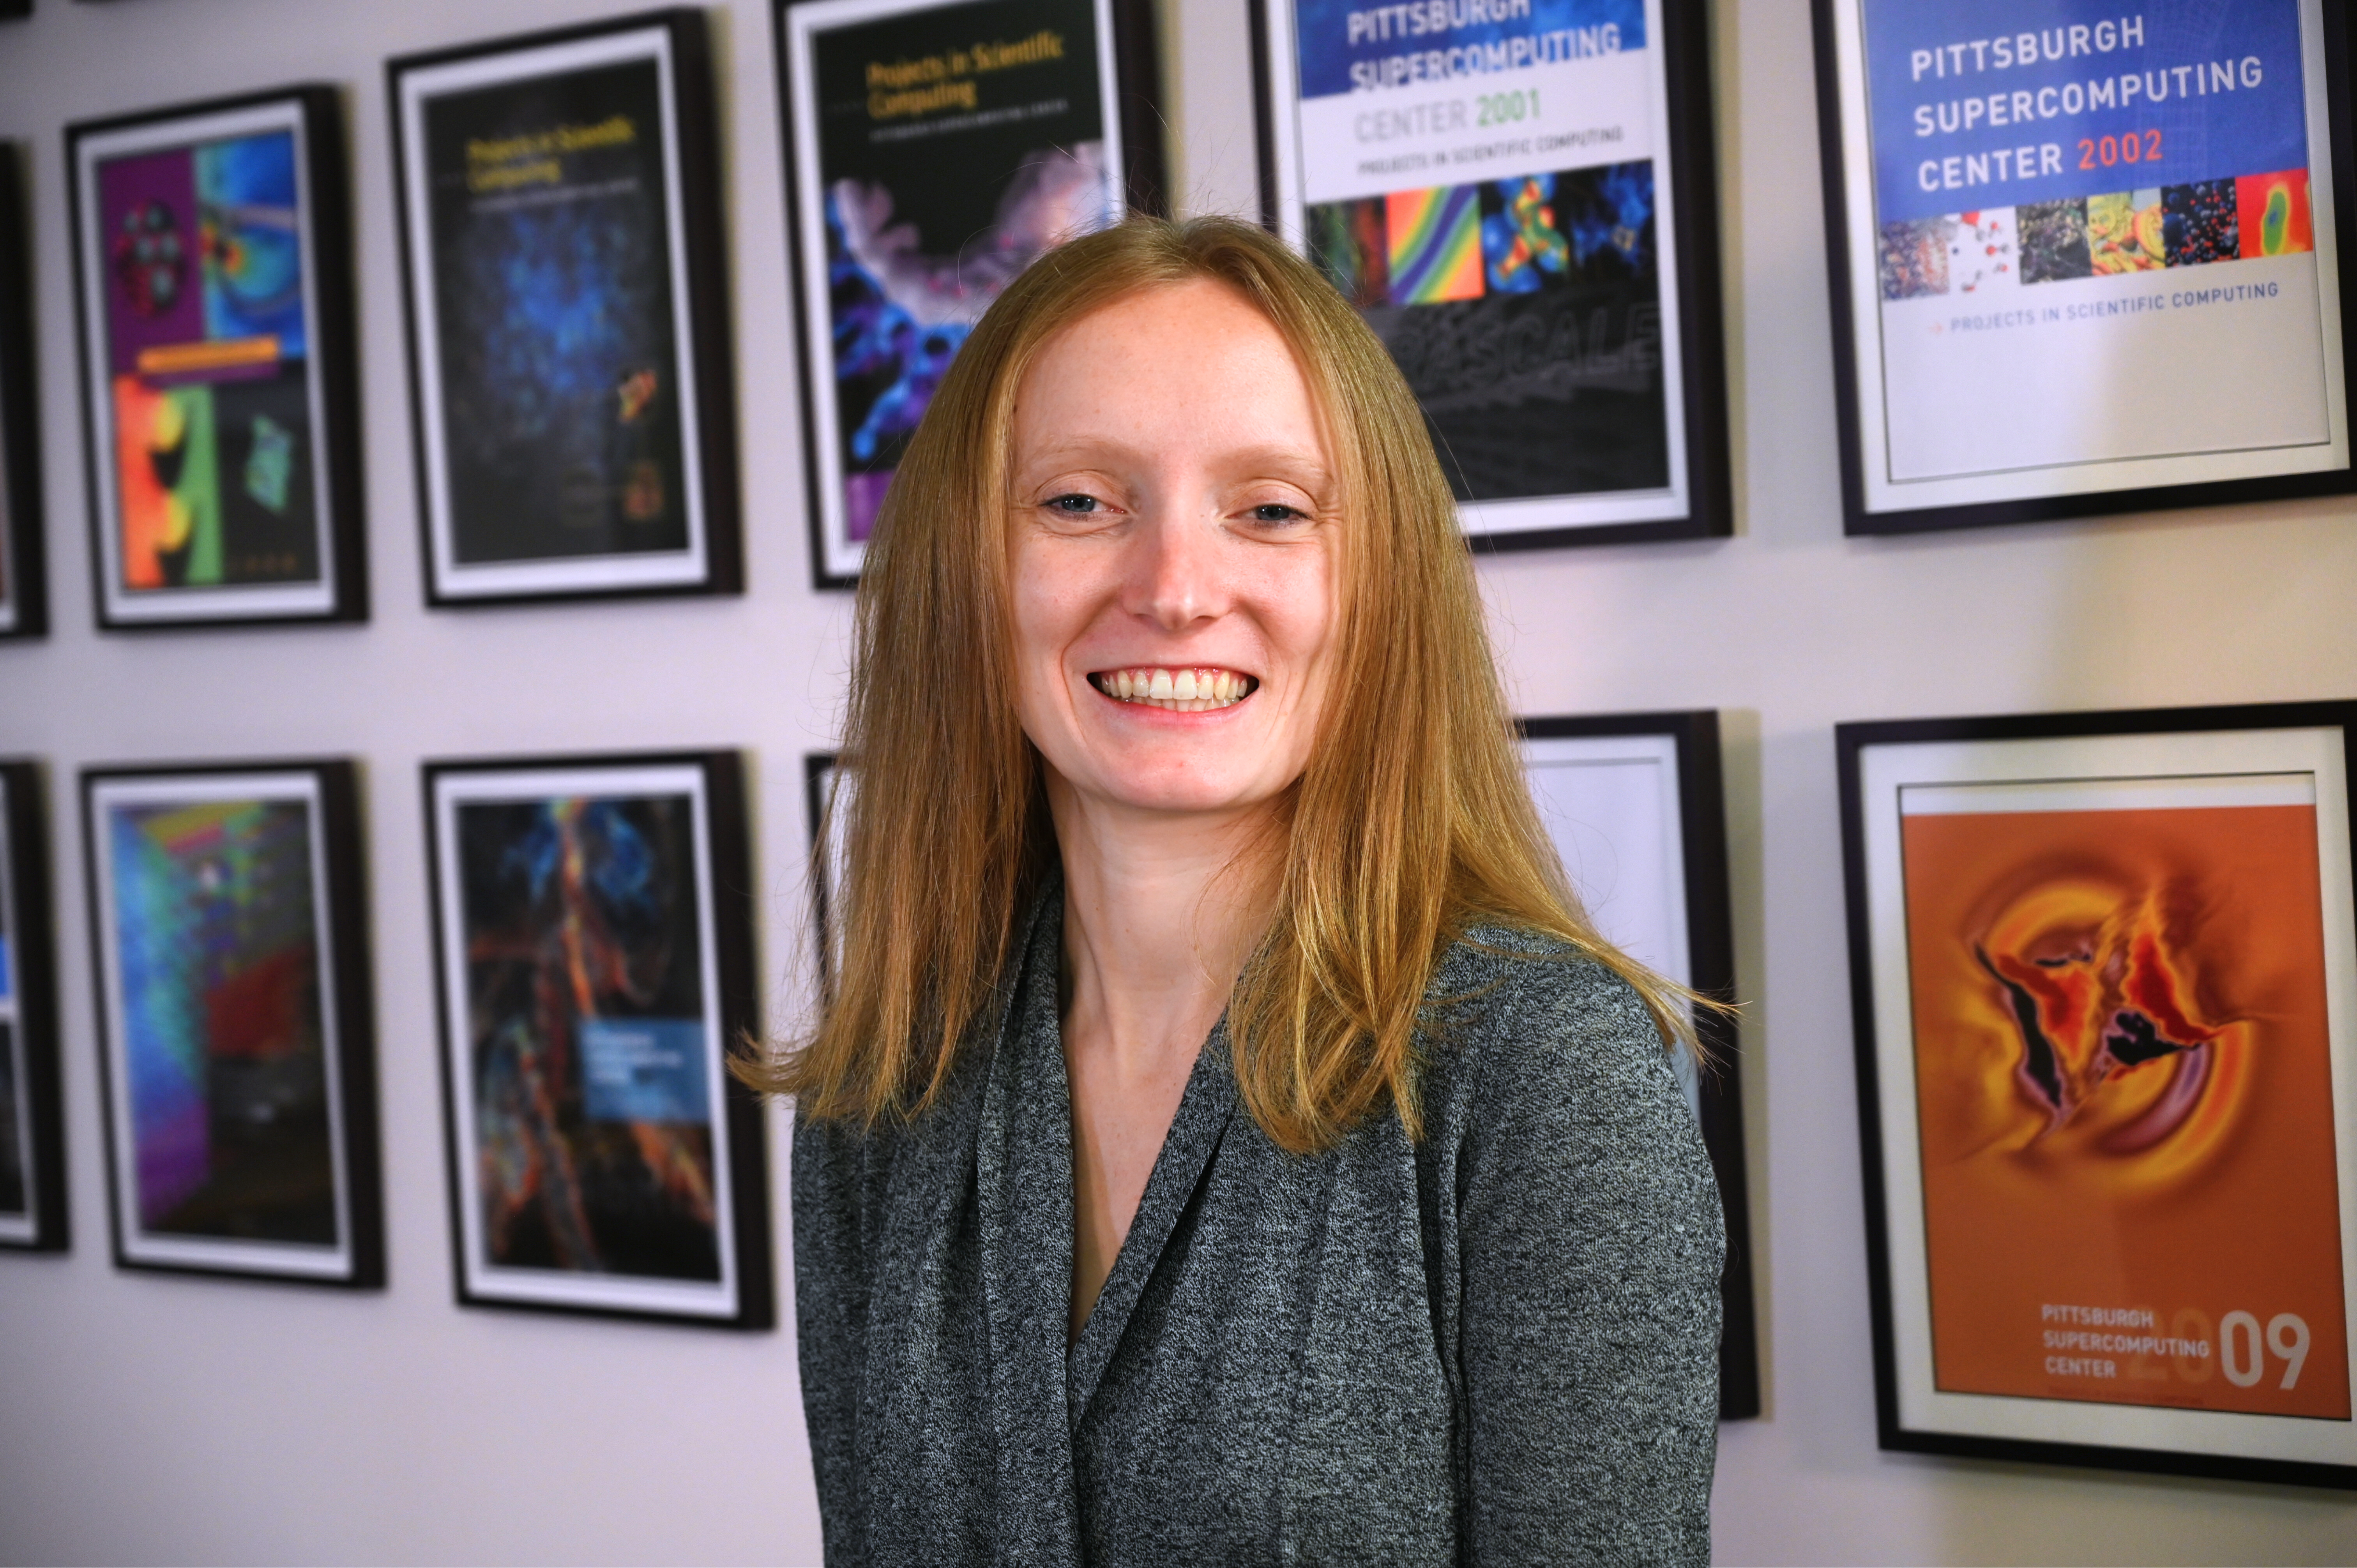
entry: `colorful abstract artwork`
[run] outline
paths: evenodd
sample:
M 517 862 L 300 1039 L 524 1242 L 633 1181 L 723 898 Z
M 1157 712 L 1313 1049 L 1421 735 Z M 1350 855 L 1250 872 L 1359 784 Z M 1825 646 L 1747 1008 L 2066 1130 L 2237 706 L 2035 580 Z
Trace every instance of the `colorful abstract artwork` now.
M 2099 275 L 2161 269 L 2165 264 L 2165 224 L 2161 191 L 2157 188 L 2130 192 L 2098 195 L 2086 199 L 2087 228 L 2092 274 Z
M 1389 242 L 1386 226 L 1387 201 L 1379 198 L 1317 205 L 1306 209 L 1307 238 L 1311 259 L 1346 299 L 1361 309 L 1389 303 Z
M 1391 302 L 1395 305 L 1419 305 L 1478 298 L 1483 292 L 1479 192 L 1476 187 L 1461 186 L 1392 193 L 1385 198 Z
M 1556 181 L 1551 173 L 1491 183 L 1482 188 L 1481 238 L 1486 276 L 1491 291 L 1504 294 L 1536 292 L 1547 277 L 1561 277 L 1569 266 L 1571 247 L 1558 224 L 1553 203 Z
M 1881 295 L 1888 301 L 1948 293 L 1949 238 L 1954 225 L 1947 219 L 1910 220 L 1883 226 L 1878 235 L 1878 253 Z
M 1092 0 L 879 0 L 846 20 L 818 20 L 823 7 L 780 5 L 782 48 L 811 87 L 789 97 L 788 145 L 798 161 L 793 187 L 809 395 L 824 406 L 813 476 L 823 575 L 855 574 L 905 448 L 973 328 L 1011 281 L 1060 242 L 1118 221 L 1141 149 L 1120 140 L 1113 88 L 1098 53 L 1105 19 Z
M 752 1326 L 772 1321 L 760 1114 L 726 1070 L 732 1042 L 756 1026 L 749 1004 L 750 922 L 744 900 L 743 805 L 734 755 L 578 759 L 549 764 L 429 764 L 450 1144 L 459 1300 Z
M 719 1091 L 705 978 L 692 800 L 684 795 L 465 803 L 457 811 L 466 939 L 474 1168 L 485 1264 L 499 1267 L 716 1281 L 719 1277 L 714 1128 Z
M 2172 267 L 2204 264 L 2238 259 L 2240 252 L 2236 182 L 2229 178 L 2167 187 L 2161 190 L 2166 263 Z
M 2314 242 L 2309 174 L 2306 168 L 2242 177 L 2234 181 L 2242 257 L 2246 259 L 2313 252 Z
M 110 806 L 103 815 L 120 1050 L 136 1222 L 144 1234 L 333 1246 L 339 1238 L 314 863 L 314 813 L 303 800 L 261 799 Z
M 1938 1386 L 1947 1391 L 2345 1419 L 2350 1416 L 2316 811 L 2312 804 L 2228 804 L 2136 810 L 2093 788 L 2085 809 L 1971 811 L 1968 790 L 1949 790 L 1948 809 L 1906 815 L 1903 829 L 1927 1237 Z M 2274 1376 L 2253 1376 L 2255 1346 L 2236 1341 L 2242 1316 L 2276 1342 Z
M 309 373 L 312 348 L 296 133 L 278 130 L 103 159 L 96 170 L 102 326 L 111 399 L 116 587 L 130 594 L 319 580 L 322 571 Z
M 1382 336 L 1450 455 L 1452 478 L 1467 499 L 1616 491 L 1667 483 L 1668 463 L 1661 406 L 1661 323 L 1652 162 L 1638 161 L 1310 205 L 1303 210 L 1309 257 Z
M 2021 205 L 2017 210 L 2020 237 L 2023 281 L 2028 285 L 2090 277 L 2093 270 L 2090 242 L 2088 200 L 2083 198 Z

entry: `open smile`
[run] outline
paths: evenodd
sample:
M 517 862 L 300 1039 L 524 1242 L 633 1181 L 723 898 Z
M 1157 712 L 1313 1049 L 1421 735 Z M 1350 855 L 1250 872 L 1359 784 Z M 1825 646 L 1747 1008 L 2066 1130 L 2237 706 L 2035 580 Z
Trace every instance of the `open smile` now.
M 1096 690 L 1117 701 L 1179 712 L 1203 712 L 1231 707 L 1249 697 L 1259 687 L 1257 677 L 1217 667 L 1137 667 L 1092 672 L 1088 678 Z

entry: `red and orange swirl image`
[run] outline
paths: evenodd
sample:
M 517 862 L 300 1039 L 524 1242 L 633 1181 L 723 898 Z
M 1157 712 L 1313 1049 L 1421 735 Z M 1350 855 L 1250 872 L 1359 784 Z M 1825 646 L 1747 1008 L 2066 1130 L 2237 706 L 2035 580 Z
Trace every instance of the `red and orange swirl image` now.
M 1908 815 L 1902 822 L 1935 1375 L 1941 1390 L 2348 1419 L 2350 1402 L 2315 808 L 2238 806 Z

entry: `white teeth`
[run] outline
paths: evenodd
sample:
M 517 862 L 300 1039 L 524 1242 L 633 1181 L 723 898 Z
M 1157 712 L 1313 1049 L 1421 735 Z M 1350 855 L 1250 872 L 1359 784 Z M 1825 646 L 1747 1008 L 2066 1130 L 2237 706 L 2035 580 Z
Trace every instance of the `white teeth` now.
M 1153 705 L 1175 712 L 1195 713 L 1222 709 L 1242 700 L 1255 688 L 1250 678 L 1235 671 L 1215 669 L 1138 668 L 1108 671 L 1091 677 L 1103 692 L 1117 700 Z

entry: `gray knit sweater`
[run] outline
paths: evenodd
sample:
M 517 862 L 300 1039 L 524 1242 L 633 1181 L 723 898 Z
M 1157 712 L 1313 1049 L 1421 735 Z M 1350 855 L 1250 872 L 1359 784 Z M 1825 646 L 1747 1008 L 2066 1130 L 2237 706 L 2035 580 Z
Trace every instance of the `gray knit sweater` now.
M 1467 1000 L 1427 1049 L 1425 1139 L 1413 1145 L 1389 1113 L 1311 1158 L 1284 1154 L 1240 1108 L 1223 1027 L 1202 1050 L 1126 1240 L 1081 1337 L 1067 1348 L 1073 1237 L 1070 1103 L 1057 1013 L 1060 897 L 1036 914 L 997 1027 L 964 1055 L 942 1101 L 913 1124 L 876 1133 L 798 1119 L 792 1152 L 793 1249 L 802 1374 L 829 1564 L 1518 1563 L 1707 1562 L 1722 1222 L 1710 1166 L 1656 1036 L 1635 993 L 1606 969 L 1509 933 L 1480 932 L 1448 954 L 1436 992 Z

